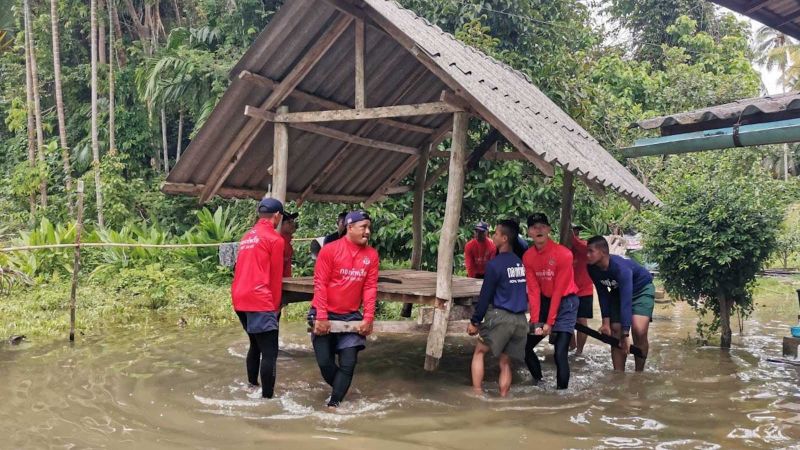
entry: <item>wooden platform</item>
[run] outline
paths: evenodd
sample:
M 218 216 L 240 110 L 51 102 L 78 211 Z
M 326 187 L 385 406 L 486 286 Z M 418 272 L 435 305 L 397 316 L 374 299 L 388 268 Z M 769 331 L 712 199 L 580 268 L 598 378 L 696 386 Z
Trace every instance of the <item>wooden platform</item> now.
M 436 291 L 436 273 L 432 272 L 407 269 L 397 269 L 379 271 L 378 296 L 378 301 L 389 301 L 437 306 Z M 285 303 L 292 303 L 312 300 L 313 294 L 313 277 L 298 277 L 294 278 L 283 278 L 283 294 Z M 454 304 L 470 304 L 477 299 L 483 280 L 457 276 L 453 276 L 452 289 Z

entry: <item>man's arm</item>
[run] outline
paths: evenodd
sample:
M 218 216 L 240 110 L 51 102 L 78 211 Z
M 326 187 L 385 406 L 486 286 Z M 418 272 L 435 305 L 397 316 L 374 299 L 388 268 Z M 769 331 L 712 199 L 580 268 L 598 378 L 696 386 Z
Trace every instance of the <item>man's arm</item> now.
M 377 295 L 377 288 L 379 273 L 379 262 L 376 252 L 376 257 L 374 263 L 371 263 L 364 282 L 362 296 L 363 300 L 364 320 L 371 323 L 374 319 Z
M 282 304 L 282 290 L 284 267 L 284 248 L 285 242 L 283 238 L 273 239 L 271 247 L 269 272 L 270 282 L 269 286 L 271 291 L 274 304 L 280 309 Z
M 478 303 L 475 308 L 474 314 L 470 320 L 471 323 L 476 325 L 481 323 L 494 297 L 497 284 L 499 280 L 499 276 L 492 266 L 487 266 L 486 271 L 480 293 Z
M 547 325 L 554 326 L 561 300 L 571 283 L 573 283 L 574 272 L 573 267 L 573 258 L 571 252 L 565 252 L 557 257 L 556 262 L 554 286 L 547 318 Z
M 328 320 L 328 307 L 327 288 L 329 284 L 333 265 L 333 252 L 331 247 L 323 247 L 319 254 L 315 265 L 314 274 L 314 293 L 313 304 L 316 308 L 317 313 L 316 316 L 317 320 Z
M 468 241 L 465 247 L 465 264 L 468 277 L 473 278 L 476 276 L 476 269 L 474 261 L 474 255 L 473 257 L 474 249 L 472 243 L 472 241 Z
M 526 283 L 528 298 L 530 317 L 530 323 L 538 323 L 539 319 L 541 300 L 541 290 L 532 264 L 525 258 L 522 259 L 526 274 Z
M 620 304 L 620 318 L 623 334 L 629 334 L 632 323 L 632 304 L 633 282 L 633 272 L 627 267 L 625 267 L 620 264 L 617 268 L 615 275 L 618 284 Z

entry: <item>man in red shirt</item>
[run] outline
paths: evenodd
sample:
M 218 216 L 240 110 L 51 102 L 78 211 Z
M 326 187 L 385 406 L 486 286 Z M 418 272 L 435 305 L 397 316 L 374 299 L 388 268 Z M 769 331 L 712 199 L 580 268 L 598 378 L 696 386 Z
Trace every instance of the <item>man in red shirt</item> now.
M 581 239 L 579 235 L 580 226 L 572 224 L 571 249 L 573 256 L 574 281 L 578 289 L 579 304 L 577 316 L 577 322 L 588 327 L 588 319 L 593 318 L 593 300 L 594 286 L 591 278 L 588 272 L 588 267 L 587 254 L 588 250 L 587 241 Z M 576 347 L 576 355 L 582 354 L 587 339 L 587 335 L 576 331 L 572 346 Z
M 233 307 L 251 343 L 246 358 L 248 381 L 251 386 L 258 386 L 259 365 L 263 398 L 273 398 L 276 373 L 276 363 L 278 351 L 278 315 L 281 307 L 284 241 L 275 229 L 282 217 L 283 207 L 281 202 L 272 198 L 261 199 L 258 208 L 259 219 L 256 224 L 244 235 L 240 241 L 231 290 Z
M 496 247 L 491 239 L 487 239 L 488 224 L 480 220 L 475 226 L 473 239 L 467 242 L 465 249 L 465 264 L 468 277 L 483 279 L 484 277 L 486 264 L 495 256 L 497 252 Z
M 557 389 L 567 389 L 570 375 L 568 359 L 569 346 L 576 322 L 579 300 L 576 294 L 578 290 L 573 278 L 573 257 L 569 249 L 552 241 L 550 237 L 551 227 L 545 214 L 537 213 L 528 217 L 528 233 L 534 242 L 523 257 L 530 307 L 530 320 L 534 333 L 528 335 L 525 354 L 525 361 L 536 385 L 542 378 L 540 362 L 533 348 L 548 335 L 555 348 L 555 358 L 557 373 Z
M 365 348 L 366 336 L 372 333 L 377 293 L 379 258 L 377 251 L 369 245 L 371 219 L 365 211 L 352 211 L 345 216 L 346 231 L 342 238 L 322 247 L 316 262 L 314 276 L 314 295 L 308 321 L 313 324 L 312 342 L 319 367 L 324 380 L 333 388 L 327 404 L 330 408 L 337 408 L 349 389 L 357 361 L 357 353 Z M 330 333 L 330 320 L 347 321 L 361 321 L 357 333 Z M 338 353 L 338 366 L 335 360 Z M 360 310 L 363 304 L 363 315 Z
M 280 227 L 280 234 L 285 243 L 283 257 L 283 277 L 292 277 L 292 259 L 293 255 L 292 238 L 297 228 L 296 220 L 299 214 L 300 213 L 294 213 L 284 212 Z

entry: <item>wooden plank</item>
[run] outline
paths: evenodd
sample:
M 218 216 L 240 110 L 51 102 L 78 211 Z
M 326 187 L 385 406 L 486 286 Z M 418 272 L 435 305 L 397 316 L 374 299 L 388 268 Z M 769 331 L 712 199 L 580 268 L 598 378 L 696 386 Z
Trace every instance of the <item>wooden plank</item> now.
M 390 188 L 386 190 L 386 194 L 388 195 L 392 195 L 410 192 L 413 188 L 412 186 L 396 186 Z
M 431 324 L 421 324 L 411 321 L 375 321 L 373 324 L 373 333 L 378 334 L 420 334 L 429 332 Z M 350 322 L 338 321 L 329 321 L 331 328 L 331 333 L 357 333 L 361 322 L 359 321 Z M 455 336 L 467 336 L 466 332 L 469 320 L 460 320 L 458 321 L 453 321 L 448 324 L 447 334 Z
M 463 111 L 460 107 L 443 102 L 426 103 L 377 107 L 360 109 L 299 112 L 275 115 L 275 121 L 293 123 L 306 122 L 346 121 L 415 116 L 436 115 Z
M 331 110 L 346 109 L 350 109 L 351 106 L 340 103 L 298 89 L 294 89 L 289 95 L 289 97 L 309 103 Z M 414 124 L 388 118 L 376 119 L 380 124 L 421 134 L 432 134 L 436 129 L 420 125 Z M 269 89 L 273 89 L 277 82 L 261 75 L 252 73 L 248 71 L 243 71 L 239 74 L 239 78 Z M 274 117 L 266 120 L 274 121 Z
M 354 104 L 356 109 L 362 109 L 366 108 L 365 78 L 365 24 L 363 19 L 357 19 L 355 22 L 355 100 Z
M 223 187 L 216 192 L 222 197 L 227 198 L 250 198 L 260 200 L 265 196 L 267 192 L 261 189 L 233 188 Z M 164 183 L 162 190 L 167 193 L 174 194 L 179 194 L 195 196 L 199 195 L 206 186 L 202 184 L 180 183 Z M 305 199 L 312 201 L 340 203 L 360 203 L 366 201 L 368 197 L 353 195 L 313 194 Z M 287 200 L 293 200 L 299 198 L 302 193 L 291 192 L 287 192 L 286 195 Z
M 285 124 L 279 123 L 275 123 L 274 128 L 273 153 L 272 180 L 271 193 L 272 197 L 284 203 L 286 202 L 286 194 L 288 175 L 288 128 Z M 284 113 L 288 112 L 288 106 L 281 106 L 276 110 L 280 113 Z
M 288 124 L 293 128 L 325 136 L 330 138 L 357 145 L 413 155 L 419 155 L 420 151 L 418 148 L 362 137 L 331 128 L 318 125 L 311 123 L 292 123 Z
M 436 369 L 442 354 L 449 316 L 453 301 L 452 291 L 453 281 L 453 264 L 455 245 L 459 227 L 463 194 L 466 155 L 467 135 L 469 124 L 469 117 L 467 113 L 458 112 L 454 114 L 453 133 L 445 214 L 439 241 L 437 267 L 436 297 L 444 303 L 444 308 L 435 312 L 434 319 L 428 338 L 426 349 L 425 370 L 431 371 Z
M 304 55 L 283 80 L 275 86 L 269 96 L 261 105 L 262 110 L 272 110 L 288 96 L 347 28 L 352 20 L 352 16 L 344 15 L 338 19 Z M 258 135 L 266 122 L 251 119 L 239 132 L 212 170 L 206 182 L 205 187 L 199 199 L 201 204 L 207 202 L 223 184 L 230 173 Z
M 565 170 L 563 173 L 563 183 L 561 195 L 561 204 L 560 225 L 559 229 L 560 237 L 560 243 L 570 248 L 572 247 L 572 214 L 574 195 L 575 190 L 574 183 L 574 174 Z

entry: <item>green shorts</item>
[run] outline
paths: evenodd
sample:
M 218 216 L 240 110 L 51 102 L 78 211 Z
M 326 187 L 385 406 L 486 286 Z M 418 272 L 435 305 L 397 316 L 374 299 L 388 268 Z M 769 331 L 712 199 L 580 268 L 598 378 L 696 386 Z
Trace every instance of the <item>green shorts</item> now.
M 651 321 L 655 303 L 655 285 L 651 282 L 639 291 L 634 293 L 632 297 L 632 314 L 635 315 L 650 317 Z M 611 323 L 621 323 L 621 303 L 617 297 L 610 302 L 610 319 Z
M 520 361 L 524 361 L 525 347 L 529 330 L 528 321 L 524 313 L 515 314 L 499 308 L 490 307 L 479 327 L 479 335 L 480 341 L 491 349 L 493 355 L 499 357 L 502 352 L 513 358 Z

